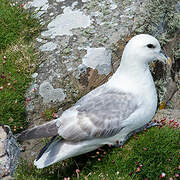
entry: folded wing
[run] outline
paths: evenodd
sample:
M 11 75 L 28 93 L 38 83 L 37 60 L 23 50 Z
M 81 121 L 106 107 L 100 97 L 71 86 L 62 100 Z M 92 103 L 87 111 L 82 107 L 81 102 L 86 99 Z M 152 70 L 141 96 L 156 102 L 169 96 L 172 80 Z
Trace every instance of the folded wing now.
M 113 136 L 120 132 L 124 128 L 123 121 L 126 121 L 130 115 L 134 113 L 138 107 L 133 96 L 133 95 L 122 92 L 118 92 L 110 90 L 108 90 L 102 93 L 97 93 L 97 95 L 93 94 L 93 96 L 86 96 L 74 105 L 75 106 L 67 110 L 57 122 L 58 130 L 59 135 L 65 139 L 69 141 L 79 141 L 88 139 L 99 138 L 105 138 Z

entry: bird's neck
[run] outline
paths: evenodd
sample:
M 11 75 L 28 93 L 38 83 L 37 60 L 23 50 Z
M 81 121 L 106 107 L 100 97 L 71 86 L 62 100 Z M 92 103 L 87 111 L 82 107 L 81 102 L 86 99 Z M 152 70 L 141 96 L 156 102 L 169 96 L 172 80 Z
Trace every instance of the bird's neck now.
M 112 85 L 110 86 L 116 87 L 127 92 L 128 91 L 132 92 L 132 90 L 135 92 L 139 93 L 141 91 L 148 91 L 149 87 L 153 87 L 154 91 L 155 91 L 154 83 L 152 77 L 148 64 L 132 64 L 121 63 L 119 68 L 118 68 L 116 72 L 110 80 L 109 83 Z

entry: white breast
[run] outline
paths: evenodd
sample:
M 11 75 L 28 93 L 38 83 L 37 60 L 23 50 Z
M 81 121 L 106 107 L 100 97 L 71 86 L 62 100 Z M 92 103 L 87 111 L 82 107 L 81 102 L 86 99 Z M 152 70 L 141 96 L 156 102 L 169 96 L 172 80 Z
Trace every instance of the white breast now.
M 149 122 L 151 120 L 155 113 L 157 106 L 157 95 L 153 79 L 148 66 L 145 66 L 144 68 L 136 66 L 133 70 L 131 69 L 126 69 L 126 71 L 121 71 L 121 68 L 119 68 L 112 78 L 107 84 L 107 86 L 109 86 L 124 92 L 130 93 L 134 95 L 135 99 L 132 99 L 132 101 L 136 101 L 139 107 L 137 111 L 133 115 L 128 118 L 128 121 L 125 121 L 125 125 L 127 125 L 131 128 L 140 128 L 136 126 L 142 126 Z

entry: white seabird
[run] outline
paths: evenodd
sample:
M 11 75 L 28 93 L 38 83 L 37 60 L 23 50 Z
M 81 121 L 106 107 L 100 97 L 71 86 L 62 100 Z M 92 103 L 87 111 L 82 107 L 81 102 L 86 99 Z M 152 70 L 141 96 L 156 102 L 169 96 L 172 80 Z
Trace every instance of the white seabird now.
M 63 138 L 52 141 L 44 147 L 37 159 L 34 161 L 34 165 L 38 168 L 44 168 L 56 162 L 94 150 L 106 144 L 116 145 L 118 141 L 121 146 L 126 140 L 129 134 L 147 124 L 154 116 L 157 106 L 157 96 L 155 86 L 149 68 L 148 63 L 157 59 L 164 62 L 168 62 L 168 58 L 162 51 L 159 43 L 157 39 L 150 35 L 142 34 L 134 37 L 128 42 L 124 50 L 121 61 L 120 66 L 110 80 L 106 83 L 92 91 L 80 99 L 75 105 L 64 112 L 61 117 L 43 125 L 35 127 L 29 130 L 22 132 L 18 139 L 21 140 L 44 137 L 48 137 L 57 135 Z

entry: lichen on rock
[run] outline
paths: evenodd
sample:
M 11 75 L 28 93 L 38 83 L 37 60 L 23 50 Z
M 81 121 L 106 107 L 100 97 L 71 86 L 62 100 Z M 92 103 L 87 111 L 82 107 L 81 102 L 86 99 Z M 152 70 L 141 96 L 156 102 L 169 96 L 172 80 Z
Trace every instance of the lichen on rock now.
M 52 85 L 48 82 L 44 82 L 40 85 L 39 89 L 39 93 L 43 98 L 43 102 L 46 103 L 58 101 L 59 102 L 63 101 L 65 99 L 65 95 L 63 91 L 63 89 L 59 88 L 54 89 Z
M 20 152 L 20 147 L 16 141 L 16 139 L 13 135 L 9 126 L 5 125 L 0 125 L 0 179 L 4 177 L 11 176 L 12 176 L 15 170 L 17 165 Z
M 106 50 L 104 47 L 99 47 L 101 48 L 89 48 L 87 49 L 87 53 L 82 59 L 82 64 L 86 66 L 87 67 L 94 68 L 92 69 L 97 69 L 97 70 L 99 74 L 103 74 L 107 75 L 112 71 L 111 56 L 111 51 Z

